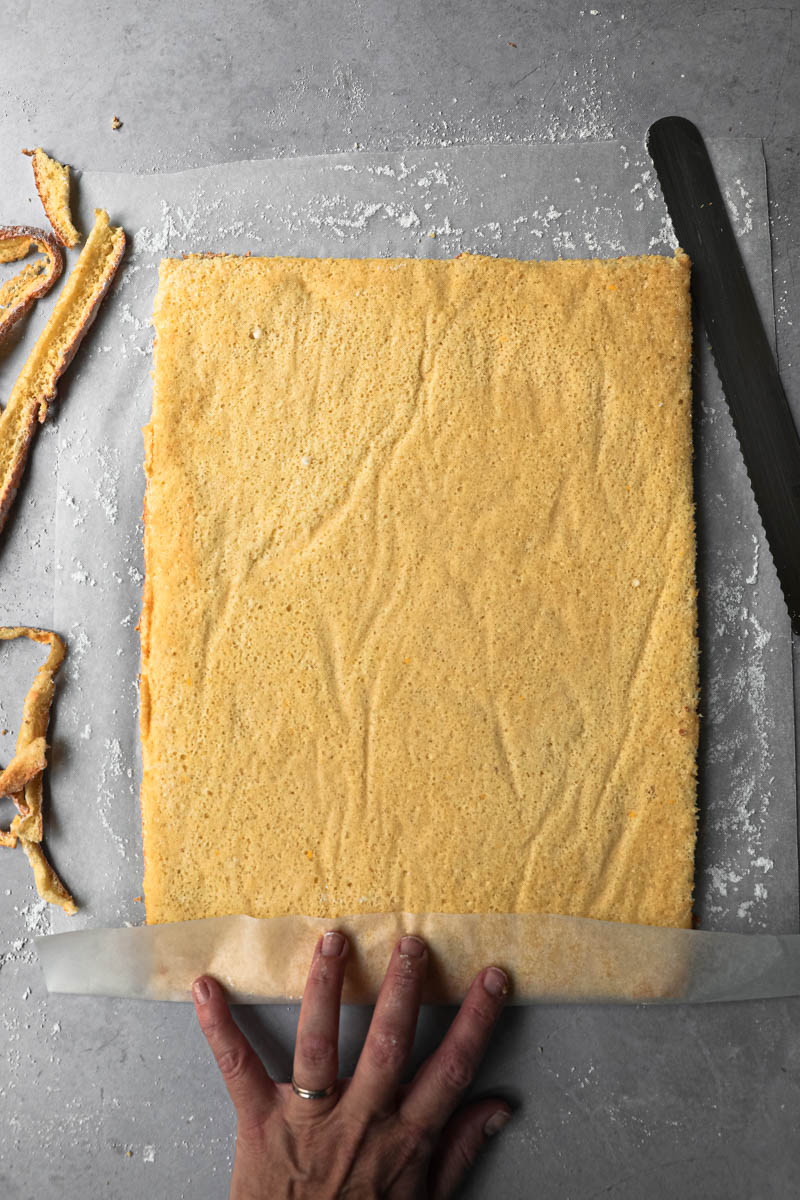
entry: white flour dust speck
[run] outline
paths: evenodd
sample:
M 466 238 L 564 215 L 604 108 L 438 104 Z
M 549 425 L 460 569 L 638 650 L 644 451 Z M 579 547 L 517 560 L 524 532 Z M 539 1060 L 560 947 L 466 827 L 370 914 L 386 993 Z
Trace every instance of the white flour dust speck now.
M 724 195 L 736 235 L 740 237 L 753 232 L 753 197 L 747 191 L 738 177 L 733 185 L 724 189 Z
M 118 504 L 117 495 L 120 477 L 120 451 L 113 447 L 98 447 L 95 452 L 97 465 L 95 473 L 95 499 L 111 525 L 116 523 L 118 514 Z
M 753 533 L 752 538 L 754 549 L 754 556 L 753 565 L 751 573 L 745 580 L 745 584 L 756 584 L 758 577 L 760 548 L 757 536 Z
M 47 901 L 40 898 L 24 906 L 20 910 L 27 931 L 36 936 L 42 936 L 50 931 L 50 913 Z
M 741 881 L 742 877 L 730 868 L 726 870 L 720 867 L 716 866 L 709 868 L 708 874 L 711 876 L 712 885 L 715 890 L 720 896 L 727 897 L 728 893 L 728 887 Z
M 665 215 L 662 219 L 660 228 L 657 234 L 649 239 L 648 248 L 652 250 L 660 246 L 664 246 L 671 250 L 677 249 L 679 244 L 671 221 L 669 217 Z
M 84 567 L 82 562 L 78 559 L 73 559 L 73 565 L 75 569 L 71 572 L 70 577 L 72 581 L 85 586 L 96 587 L 96 581 L 88 572 Z

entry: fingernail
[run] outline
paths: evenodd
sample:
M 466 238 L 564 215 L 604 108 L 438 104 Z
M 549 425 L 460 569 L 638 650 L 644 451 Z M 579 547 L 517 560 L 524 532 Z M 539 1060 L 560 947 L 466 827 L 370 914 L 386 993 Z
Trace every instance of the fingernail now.
M 508 1122 L 511 1114 L 502 1110 L 497 1110 L 487 1121 L 484 1126 L 483 1132 L 486 1137 L 492 1137 L 503 1129 Z
M 203 1005 L 207 1003 L 210 998 L 210 990 L 206 981 L 202 978 L 198 978 L 192 985 L 192 989 L 195 1000 L 198 1004 Z
M 421 957 L 425 949 L 425 944 L 422 939 L 414 935 L 407 935 L 402 938 L 399 944 L 400 953 L 405 956 L 415 958 Z
M 508 978 L 502 970 L 496 967 L 491 967 L 486 970 L 483 979 L 483 985 L 486 991 L 491 995 L 497 997 L 505 996 L 508 992 L 509 988 L 509 983 Z
M 342 952 L 345 945 L 345 938 L 341 933 L 334 931 L 330 931 L 325 933 L 322 940 L 321 955 L 325 957 L 338 957 Z

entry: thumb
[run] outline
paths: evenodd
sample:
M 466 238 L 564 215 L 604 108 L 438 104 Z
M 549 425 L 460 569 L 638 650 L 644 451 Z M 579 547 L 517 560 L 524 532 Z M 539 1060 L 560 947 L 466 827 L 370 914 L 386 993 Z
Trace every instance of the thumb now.
M 445 1126 L 433 1157 L 429 1178 L 429 1189 L 431 1200 L 449 1200 L 454 1194 L 488 1139 L 501 1130 L 511 1116 L 509 1106 L 497 1098 L 478 1101 L 459 1109 Z

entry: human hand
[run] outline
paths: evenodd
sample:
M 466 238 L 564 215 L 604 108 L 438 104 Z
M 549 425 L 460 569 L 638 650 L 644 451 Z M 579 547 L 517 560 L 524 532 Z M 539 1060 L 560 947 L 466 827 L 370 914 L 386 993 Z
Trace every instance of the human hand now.
M 274 1082 L 230 1014 L 224 992 L 217 982 L 206 975 L 194 981 L 193 992 L 198 1019 L 222 1074 L 237 1114 L 237 1141 L 229 1200 L 261 1200 L 389 1197 L 393 1200 L 445 1200 L 453 1195 L 487 1137 L 499 1131 L 511 1115 L 508 1106 L 499 1099 L 480 1100 L 455 1111 L 479 1064 L 509 988 L 506 975 L 497 967 L 486 967 L 477 975 L 443 1041 L 407 1087 L 400 1084 L 413 1042 L 428 959 L 427 947 L 419 937 L 406 936 L 395 946 L 353 1079 L 338 1080 L 338 1035 L 341 994 L 349 945 L 343 934 L 331 931 L 318 940 L 302 1000 L 291 1084 Z M 317 1093 L 317 1098 L 303 1098 L 302 1091 Z

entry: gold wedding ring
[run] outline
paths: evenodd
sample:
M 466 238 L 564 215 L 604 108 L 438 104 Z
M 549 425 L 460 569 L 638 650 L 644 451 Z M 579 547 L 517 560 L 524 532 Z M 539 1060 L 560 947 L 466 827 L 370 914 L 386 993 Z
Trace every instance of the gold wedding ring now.
M 329 1086 L 323 1089 L 312 1090 L 300 1087 L 292 1076 L 291 1085 L 296 1095 L 303 1099 L 310 1100 L 317 1100 L 330 1097 L 336 1091 L 338 1081 L 334 1080 Z

